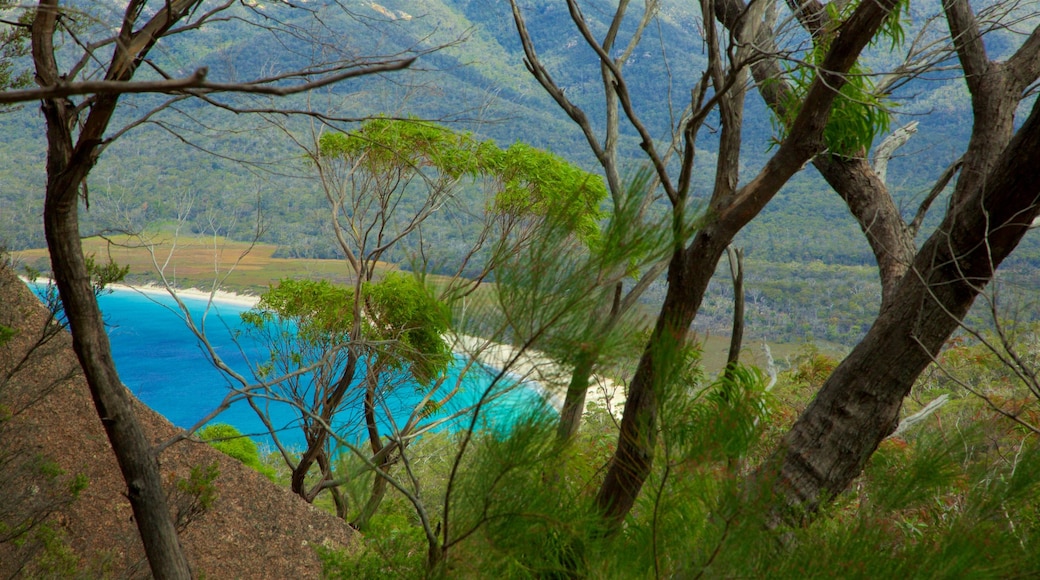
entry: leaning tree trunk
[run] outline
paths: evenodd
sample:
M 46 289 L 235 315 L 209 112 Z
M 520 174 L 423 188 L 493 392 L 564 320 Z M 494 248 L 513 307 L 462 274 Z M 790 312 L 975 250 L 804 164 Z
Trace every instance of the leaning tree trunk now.
M 634 505 L 643 484 L 649 476 L 657 439 L 657 425 L 658 397 L 668 384 L 683 359 L 679 355 L 715 268 L 729 240 L 718 244 L 718 238 L 702 231 L 689 248 L 675 253 L 669 266 L 666 296 L 651 338 L 640 360 L 629 388 L 624 408 L 617 447 L 595 501 L 611 529 L 616 529 Z
M 590 350 L 579 353 L 570 379 L 561 411 L 557 431 L 557 439 L 560 443 L 571 441 L 577 434 L 579 429 L 592 374 L 596 360 L 596 354 Z
M 882 309 L 888 304 L 890 294 L 913 260 L 915 254 L 914 235 L 903 220 L 901 213 L 888 191 L 884 182 L 863 156 L 846 157 L 835 153 L 823 152 L 813 158 L 812 163 L 832 188 L 838 193 L 861 228 L 870 245 L 878 265 L 878 271 L 882 289 Z M 776 46 L 776 33 L 771 26 L 765 24 L 751 29 L 743 27 L 749 5 L 742 0 L 719 0 L 714 3 L 715 16 L 741 42 L 745 42 L 755 45 L 763 56 L 749 66 L 760 95 L 777 118 L 784 118 L 788 115 L 793 89 L 784 80 L 785 72 L 776 56 L 781 52 Z M 813 18 L 805 24 L 813 26 Z
M 73 339 L 73 347 L 88 383 L 93 401 L 108 437 L 127 486 L 126 496 L 130 502 L 152 573 L 158 578 L 191 578 L 190 569 L 181 547 L 168 507 L 157 459 L 134 413 L 130 396 L 122 384 L 115 367 L 108 339 L 83 256 L 78 227 L 78 189 L 63 182 L 53 157 L 64 157 L 60 147 L 52 147 L 49 156 L 49 172 L 44 214 L 45 232 L 52 263 L 52 270 Z
M 51 257 L 52 269 L 73 338 L 73 347 L 88 383 L 94 404 L 107 434 L 127 486 L 126 495 L 131 504 L 152 573 L 158 578 L 190 578 L 190 569 L 181 547 L 167 504 L 157 459 L 134 413 L 130 397 L 120 380 L 112 358 L 108 339 L 94 295 L 90 277 L 83 258 L 79 235 L 77 211 L 78 196 L 75 190 L 60 192 L 48 189 L 44 215 L 46 237 Z
M 44 219 L 45 233 L 51 258 L 53 276 L 57 285 L 72 336 L 74 349 L 85 375 L 94 404 L 106 432 L 127 486 L 126 496 L 130 502 L 152 573 L 158 578 L 190 578 L 190 568 L 182 550 L 166 500 L 157 459 L 133 411 L 131 399 L 118 376 L 81 247 L 78 218 L 79 193 L 100 151 L 104 134 L 118 101 L 118 95 L 100 95 L 95 98 L 74 146 L 72 133 L 77 127 L 78 111 L 67 99 L 45 99 L 41 108 L 45 118 L 48 150 Z M 64 81 L 58 75 L 53 42 L 56 33 L 59 9 L 56 0 L 40 1 L 32 25 L 32 54 L 38 83 L 42 86 L 54 86 Z M 129 80 L 137 64 L 120 50 L 106 78 L 110 80 Z
M 788 513 L 812 513 L 824 498 L 839 494 L 857 476 L 879 444 L 896 426 L 902 402 L 919 376 L 961 322 L 977 296 L 992 279 L 995 268 L 1012 252 L 1040 211 L 1040 104 L 1034 104 L 1032 114 L 975 191 L 963 196 L 923 247 L 911 268 L 894 291 L 890 306 L 881 314 L 864 339 L 836 369 L 790 431 L 775 457 L 775 462 L 761 469 L 756 480 L 769 482 L 776 494 L 773 522 Z

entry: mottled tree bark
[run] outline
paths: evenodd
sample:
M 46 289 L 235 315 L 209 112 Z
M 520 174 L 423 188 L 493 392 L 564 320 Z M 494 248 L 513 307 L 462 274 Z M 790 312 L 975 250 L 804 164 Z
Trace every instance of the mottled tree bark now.
M 1025 91 L 1040 75 L 1040 28 L 1036 29 L 1012 57 L 1002 64 L 988 60 L 976 21 L 966 0 L 948 0 L 943 6 L 972 100 L 973 132 L 961 161 L 962 167 L 944 221 L 917 254 L 911 268 L 902 276 L 868 335 L 833 372 L 809 407 L 805 410 L 777 452 L 775 462 L 760 469 L 757 480 L 770 482 L 778 497 L 773 516 L 782 516 L 794 508 L 800 513 L 812 513 L 822 499 L 840 492 L 857 476 L 882 439 L 897 426 L 899 411 L 915 380 L 936 355 L 990 281 L 997 266 L 1013 251 L 1040 211 L 1040 109 L 1035 102 L 1031 115 L 1014 135 L 1014 113 Z
M 963 193 L 962 203 L 948 214 L 941 226 L 926 242 L 909 271 L 894 289 L 889 308 L 882 312 L 862 342 L 841 362 L 793 427 L 777 453 L 775 462 L 760 470 L 758 479 L 771 482 L 778 496 L 777 516 L 794 507 L 800 513 L 812 513 L 824 498 L 839 494 L 859 473 L 880 442 L 897 426 L 902 402 L 920 374 L 933 359 L 990 280 L 996 267 L 1011 253 L 1040 211 L 1040 107 L 1034 105 L 1032 114 L 1013 141 L 1004 148 L 993 170 L 983 180 L 975 180 L 977 190 Z
M 828 183 L 842 198 L 866 237 L 877 262 L 882 292 L 882 309 L 887 305 L 889 296 L 913 260 L 916 250 L 912 233 L 903 219 L 885 184 L 866 160 L 865 152 L 859 157 L 850 157 L 824 152 L 813 158 L 812 163 Z M 759 94 L 778 118 L 785 118 L 791 89 L 783 79 L 783 71 L 775 55 L 780 53 L 775 44 L 775 31 L 765 23 L 749 34 L 741 25 L 748 8 L 743 0 L 717 0 L 715 4 L 716 18 L 743 42 L 752 42 L 761 50 L 762 58 L 750 66 Z M 800 22 L 815 36 L 823 15 L 816 2 L 800 4 L 805 9 L 798 12 Z

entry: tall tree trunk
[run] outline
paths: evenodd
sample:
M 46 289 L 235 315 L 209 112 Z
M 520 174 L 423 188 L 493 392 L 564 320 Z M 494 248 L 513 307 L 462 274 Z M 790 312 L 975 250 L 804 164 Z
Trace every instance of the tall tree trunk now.
M 157 459 L 133 411 L 131 399 L 118 376 L 81 247 L 78 218 L 79 192 L 96 160 L 104 133 L 118 100 L 118 95 L 97 96 L 75 146 L 71 135 L 77 124 L 77 113 L 73 104 L 64 99 L 47 99 L 42 104 L 47 136 L 47 180 L 44 209 L 45 234 L 51 258 L 53 276 L 57 285 L 73 339 L 73 347 L 85 375 L 96 410 L 105 429 L 127 487 L 127 493 L 152 573 L 156 578 L 191 578 L 190 568 L 181 547 L 167 503 Z M 59 82 L 53 43 L 59 11 L 56 0 L 40 1 L 32 26 L 32 50 L 37 79 L 41 85 L 50 86 Z M 113 75 L 110 70 L 110 78 L 120 79 L 124 71 Z
M 83 258 L 79 235 L 77 210 L 78 196 L 75 192 L 52 191 L 48 188 L 44 216 L 46 237 L 51 257 L 52 269 L 73 338 L 73 347 L 88 383 L 94 404 L 108 437 L 127 486 L 126 496 L 130 502 L 152 573 L 157 578 L 191 578 L 190 568 L 181 548 L 168 507 L 157 459 L 134 413 L 130 397 L 117 374 L 101 315 L 96 303 L 90 278 Z
M 365 531 L 380 505 L 385 496 L 388 486 L 387 479 L 378 473 L 374 474 L 372 489 L 368 498 L 359 515 L 352 523 L 358 530 Z M 384 471 L 389 467 L 389 455 L 387 455 L 383 462 L 377 466 Z
M 627 393 L 617 446 L 596 499 L 596 503 L 611 528 L 616 529 L 632 508 L 651 470 L 657 438 L 658 395 L 676 375 L 683 358 L 679 355 L 687 340 L 688 330 L 694 319 L 715 268 L 731 236 L 720 244 L 702 230 L 689 249 L 679 251 L 674 254 L 669 267 L 666 295 L 651 338 L 645 349 Z
M 978 189 L 965 193 L 959 206 L 951 209 L 940 228 L 930 237 L 895 290 L 889 308 L 883 311 L 864 339 L 835 370 L 791 430 L 775 456 L 775 463 L 761 468 L 757 480 L 770 482 L 777 494 L 776 515 L 784 515 L 788 508 L 816 510 L 822 498 L 838 494 L 857 476 L 882 439 L 896 427 L 902 402 L 920 373 L 931 362 L 993 276 L 994 269 L 1013 251 L 1040 211 L 1040 104 L 1034 104 L 1033 112 L 985 178 L 973 180 Z
M 557 431 L 557 440 L 561 443 L 571 441 L 578 433 L 593 372 L 602 353 L 594 344 L 583 349 L 578 355 L 571 376 L 560 413 L 560 420 Z M 602 320 L 597 316 L 590 321 L 591 332 L 587 332 L 586 336 L 601 336 L 613 331 L 628 308 L 623 306 L 623 299 L 624 286 L 622 282 L 617 282 L 614 287 L 609 311 Z M 626 299 L 631 299 L 643 291 L 636 287 Z
M 62 181 L 60 168 L 68 158 L 67 150 L 59 145 L 49 148 L 48 179 L 44 213 L 45 232 L 51 259 L 53 276 L 57 285 L 73 339 L 73 347 L 88 383 L 94 404 L 108 437 L 127 486 L 126 496 L 130 502 L 152 573 L 156 578 L 191 578 L 190 569 L 181 547 L 167 503 L 157 459 L 134 413 L 131 400 L 117 373 L 102 319 L 82 252 L 78 224 L 78 190 Z M 54 122 L 55 116 L 48 115 L 48 123 Z

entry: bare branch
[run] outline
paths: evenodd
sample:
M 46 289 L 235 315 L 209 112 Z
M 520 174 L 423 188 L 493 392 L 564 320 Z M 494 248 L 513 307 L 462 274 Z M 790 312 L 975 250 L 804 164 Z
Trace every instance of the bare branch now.
M 899 437 L 900 436 L 914 426 L 922 422 L 944 405 L 950 400 L 949 394 L 943 394 L 933 400 L 918 412 L 903 419 L 889 438 Z
M 515 25 L 521 40 L 521 44 L 525 54 L 525 66 L 549 95 L 580 128 L 598 161 L 605 167 L 611 166 L 612 160 L 595 134 L 587 117 L 582 109 L 570 101 L 553 79 L 538 57 L 529 32 L 516 0 L 510 0 Z M 620 183 L 608 183 L 611 190 L 620 189 Z M 616 172 L 607 171 L 608 181 Z
M 40 88 L 5 92 L 0 94 L 0 105 L 46 99 L 55 99 L 78 95 L 93 94 L 113 95 L 143 93 L 158 93 L 173 94 L 186 92 L 193 95 L 203 95 L 217 93 L 241 93 L 276 96 L 288 96 L 328 86 L 351 78 L 406 69 L 414 62 L 415 58 L 403 58 L 364 66 L 325 76 L 315 80 L 287 87 L 269 86 L 273 82 L 283 80 L 291 75 L 283 75 L 241 83 L 215 83 L 206 81 L 208 70 L 202 67 L 190 76 L 182 79 L 151 81 L 90 81 L 54 84 Z M 308 76 L 302 73 L 293 73 L 293 77 Z
M 915 216 L 909 225 L 911 236 L 915 237 L 920 228 L 927 213 L 931 205 L 938 196 L 946 187 L 957 172 L 961 167 L 963 158 L 960 158 L 944 170 L 933 186 L 929 193 L 920 205 Z
M 896 130 L 882 141 L 875 149 L 873 169 L 880 181 L 885 184 L 887 174 L 887 167 L 890 159 L 894 152 L 907 143 L 912 136 L 917 132 L 918 122 L 914 120 Z

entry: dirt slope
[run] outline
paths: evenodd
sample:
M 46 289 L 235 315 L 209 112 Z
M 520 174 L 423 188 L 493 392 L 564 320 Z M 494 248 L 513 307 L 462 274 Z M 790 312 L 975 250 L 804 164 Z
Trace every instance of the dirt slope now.
M 16 337 L 0 348 L 0 401 L 14 416 L 0 422 L 0 476 L 0 515 L 9 507 L 41 501 L 49 493 L 27 476 L 18 476 L 18 460 L 4 462 L 2 458 L 47 458 L 69 474 L 84 474 L 90 482 L 75 501 L 50 515 L 48 522 L 61 533 L 83 566 L 91 566 L 89 574 L 137 577 L 148 574 L 130 506 L 124 495 L 125 487 L 66 334 L 60 335 L 36 352 L 8 382 L 3 379 L 38 335 L 47 315 L 36 299 L 10 271 L 0 267 L 0 324 L 18 329 Z M 211 508 L 187 526 L 180 538 L 196 574 L 211 578 L 310 578 L 320 576 L 320 565 L 312 547 L 316 544 L 346 546 L 352 538 L 352 530 L 338 519 L 316 509 L 232 459 L 202 444 L 183 442 L 166 449 L 160 458 L 164 479 L 170 483 L 189 476 L 192 467 L 218 463 L 217 496 Z M 139 403 L 138 416 L 154 444 L 172 438 L 178 430 L 158 414 Z M 0 577 L 8 577 L 18 570 L 19 558 L 12 543 L 0 544 Z

